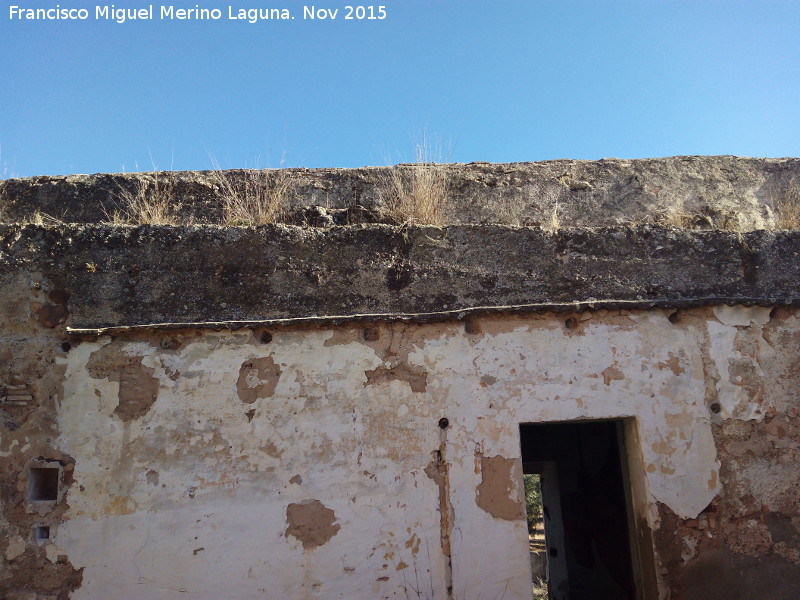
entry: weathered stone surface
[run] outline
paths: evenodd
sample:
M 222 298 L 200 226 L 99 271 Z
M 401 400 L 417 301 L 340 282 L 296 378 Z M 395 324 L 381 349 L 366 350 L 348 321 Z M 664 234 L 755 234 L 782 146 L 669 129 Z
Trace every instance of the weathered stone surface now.
M 456 315 L 465 311 L 517 308 L 550 309 L 583 305 L 641 306 L 682 306 L 730 303 L 772 305 L 797 303 L 800 295 L 800 232 L 757 232 L 739 234 L 714 231 L 692 232 L 676 228 L 647 226 L 547 231 L 541 229 L 492 226 L 400 227 L 380 225 L 339 227 L 323 230 L 276 225 L 256 228 L 186 227 L 119 227 L 75 225 L 58 228 L 31 226 L 0 226 L 1 271 L 10 275 L 20 270 L 41 271 L 69 292 L 69 326 L 78 329 L 159 324 L 351 318 L 358 316 Z
M 562 226 L 600 226 L 634 222 L 657 221 L 678 210 L 694 216 L 696 225 L 747 230 L 771 225 L 773 204 L 800 182 L 800 158 L 767 159 L 726 156 L 681 156 L 655 159 L 580 161 L 570 160 L 501 164 L 477 163 L 434 166 L 448 179 L 448 223 L 503 223 L 517 225 L 549 224 L 555 210 Z M 66 222 L 106 222 L 119 204 L 122 192 L 135 192 L 139 182 L 154 182 L 154 173 L 137 174 L 47 176 L 0 181 L 0 198 L 4 198 L 4 221 L 28 220 L 38 211 Z M 375 221 L 375 214 L 364 209 L 336 210 L 354 207 L 381 208 L 381 186 L 389 178 L 392 167 L 367 167 L 358 169 L 289 169 L 271 172 L 272 179 L 287 181 L 285 203 L 292 209 L 284 218 L 289 222 L 319 226 Z M 207 172 L 159 173 L 160 186 L 168 180 L 170 194 L 186 222 L 219 223 L 221 212 L 219 197 L 222 192 L 219 174 Z M 225 172 L 235 180 L 247 177 L 247 171 Z M 327 207 L 326 214 L 309 213 L 304 207 Z M 400 165 L 397 169 L 419 168 Z

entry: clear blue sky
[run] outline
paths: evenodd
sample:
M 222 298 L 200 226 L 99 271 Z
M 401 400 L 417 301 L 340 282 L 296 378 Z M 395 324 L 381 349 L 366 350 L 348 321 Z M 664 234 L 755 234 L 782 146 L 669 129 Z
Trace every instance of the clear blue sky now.
M 695 1 L 383 0 L 387 18 L 370 21 L 344 20 L 346 1 L 243 0 L 154 3 L 154 20 L 121 23 L 94 20 L 96 3 L 79 0 L 0 0 L 0 177 L 161 169 L 199 169 L 236 167 L 285 166 L 348 167 L 412 161 L 412 139 L 426 129 L 453 162 L 653 157 L 681 154 L 728 154 L 771 157 L 800 155 L 800 1 Z M 91 17 L 86 21 L 10 21 L 9 6 L 28 8 L 87 8 Z M 217 21 L 160 21 L 160 5 L 182 7 L 221 8 L 223 17 Z M 228 8 L 288 8 L 296 19 L 255 23 L 228 19 Z M 340 9 L 336 21 L 303 20 L 303 6 Z M 149 2 L 117 0 L 115 7 L 145 8 Z

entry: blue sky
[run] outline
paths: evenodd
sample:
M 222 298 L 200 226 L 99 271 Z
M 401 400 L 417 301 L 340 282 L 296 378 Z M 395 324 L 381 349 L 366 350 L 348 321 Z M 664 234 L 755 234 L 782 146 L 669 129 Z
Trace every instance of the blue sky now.
M 682 154 L 731 154 L 747 156 L 800 156 L 800 1 L 695 1 L 383 0 L 387 17 L 382 20 L 343 20 L 348 2 L 276 0 L 153 2 L 155 19 L 119 23 L 93 19 L 97 3 L 80 0 L 0 0 L 0 177 L 168 169 L 195 169 L 272 166 L 351 167 L 412 161 L 414 140 L 424 132 L 441 148 L 439 159 L 455 162 L 655 157 Z M 28 8 L 87 8 L 92 17 L 84 21 L 10 21 L 9 6 Z M 161 6 L 220 8 L 224 17 L 216 21 L 170 21 L 157 18 Z M 253 23 L 228 19 L 228 8 L 288 8 L 295 20 Z M 303 5 L 340 10 L 336 20 L 303 20 Z M 117 0 L 115 7 L 144 8 L 151 2 Z

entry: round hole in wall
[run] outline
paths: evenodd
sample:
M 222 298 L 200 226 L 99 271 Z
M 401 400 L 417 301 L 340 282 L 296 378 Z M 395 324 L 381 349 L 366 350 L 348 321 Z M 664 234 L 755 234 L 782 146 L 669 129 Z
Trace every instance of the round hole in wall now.
M 365 341 L 371 342 L 378 341 L 380 337 L 380 333 L 378 328 L 374 327 L 368 327 L 363 330 L 363 336 Z
M 713 413 L 717 414 L 721 412 L 721 407 L 720 403 L 716 402 L 715 402 L 710 405 L 710 409 Z
M 680 321 L 680 312 L 676 310 L 669 315 L 668 318 L 669 321 L 674 324 Z
M 260 339 L 261 343 L 266 344 L 270 343 L 273 339 L 273 337 L 271 333 L 267 331 L 265 331 L 261 334 Z
M 574 317 L 570 317 L 565 321 L 565 325 L 567 329 L 576 329 L 578 325 L 578 320 Z
M 438 422 L 438 426 L 442 429 L 446 429 L 449 425 L 449 419 L 445 417 L 442 417 Z
M 482 330 L 479 322 L 475 320 L 467 320 L 464 324 L 464 328 L 466 333 L 472 335 L 481 334 Z
M 72 346 L 70 342 L 66 341 L 62 343 L 60 347 L 63 352 L 69 352 Z

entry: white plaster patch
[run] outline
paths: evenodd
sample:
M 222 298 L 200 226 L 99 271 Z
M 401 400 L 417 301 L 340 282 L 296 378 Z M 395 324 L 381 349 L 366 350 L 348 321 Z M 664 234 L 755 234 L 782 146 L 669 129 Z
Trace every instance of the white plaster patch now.
M 752 324 L 762 326 L 769 322 L 771 309 L 767 307 L 749 307 L 738 305 L 731 306 L 727 305 L 718 305 L 712 307 L 713 314 L 723 325 L 732 326 L 749 326 Z
M 5 554 L 6 560 L 11 561 L 25 553 L 26 543 L 24 539 L 16 535 L 15 537 L 11 539 L 6 550 Z
M 0 451 L 0 457 L 8 457 L 12 455 L 13 454 L 13 450 L 15 446 L 19 445 L 19 440 L 17 439 L 13 439 L 9 445 L 8 451 Z
M 68 555 L 64 550 L 52 543 L 45 545 L 45 553 L 47 560 L 53 563 L 57 563 L 60 557 Z

